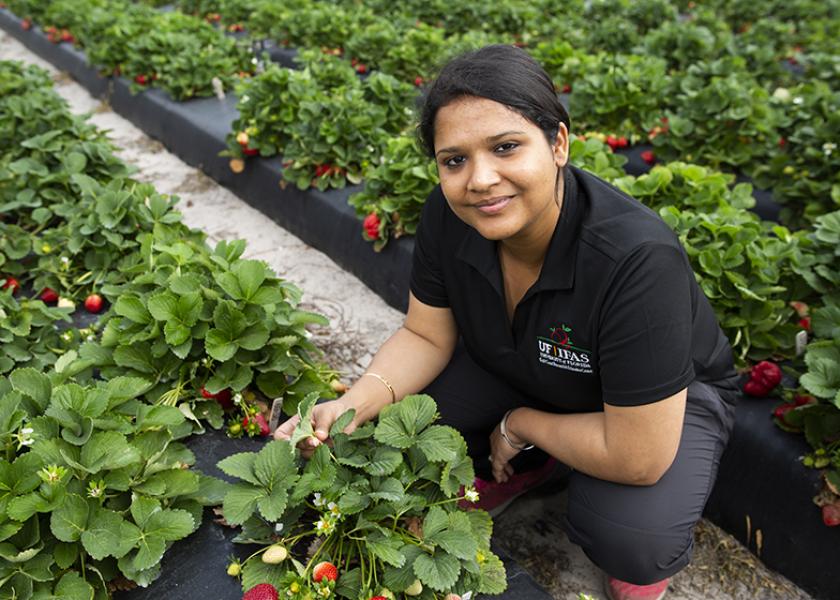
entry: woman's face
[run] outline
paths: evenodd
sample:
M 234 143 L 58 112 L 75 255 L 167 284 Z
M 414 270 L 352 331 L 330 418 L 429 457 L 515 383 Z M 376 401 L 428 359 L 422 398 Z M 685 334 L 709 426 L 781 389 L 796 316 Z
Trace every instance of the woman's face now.
M 492 240 L 526 240 L 550 221 L 549 231 L 553 231 L 559 209 L 555 194 L 557 168 L 565 166 L 568 156 L 568 133 L 562 124 L 553 145 L 549 145 L 542 130 L 514 110 L 494 101 L 476 97 L 463 97 L 439 109 L 435 121 L 435 155 L 443 192 L 456 215 L 486 238 Z

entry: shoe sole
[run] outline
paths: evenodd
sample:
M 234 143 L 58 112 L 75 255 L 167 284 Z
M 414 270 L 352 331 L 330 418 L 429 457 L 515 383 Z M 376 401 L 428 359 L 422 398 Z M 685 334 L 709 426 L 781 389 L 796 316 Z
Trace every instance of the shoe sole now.
M 486 512 L 494 519 L 503 512 L 517 499 L 522 496 L 540 488 L 545 485 L 553 481 L 562 473 L 564 478 L 568 477 L 572 470 L 567 466 L 558 461 L 550 472 L 546 476 L 543 480 L 533 487 L 525 489 L 517 494 L 512 496 L 499 505 Z

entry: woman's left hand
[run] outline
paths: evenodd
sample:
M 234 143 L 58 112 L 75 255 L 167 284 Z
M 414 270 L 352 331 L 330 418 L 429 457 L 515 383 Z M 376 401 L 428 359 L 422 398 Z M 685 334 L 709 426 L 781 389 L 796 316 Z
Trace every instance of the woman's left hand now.
M 489 457 L 494 478 L 499 483 L 505 483 L 514 472 L 510 462 L 520 451 L 511 446 L 501 435 L 500 424 L 498 424 L 493 431 L 490 438 L 491 453 Z

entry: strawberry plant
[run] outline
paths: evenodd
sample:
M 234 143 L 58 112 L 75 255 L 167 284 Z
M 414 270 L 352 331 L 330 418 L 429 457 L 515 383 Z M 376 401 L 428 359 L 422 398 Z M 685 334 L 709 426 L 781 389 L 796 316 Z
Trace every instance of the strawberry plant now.
M 600 53 L 586 58 L 583 73 L 571 83 L 570 107 L 572 114 L 579 115 L 576 127 L 583 130 L 593 129 L 610 131 L 615 134 L 628 136 L 642 132 L 658 119 L 661 111 L 659 98 L 664 94 L 669 81 L 664 60 L 658 58 L 630 55 Z
M 334 446 L 320 445 L 305 464 L 300 461 L 296 443 L 313 434 L 310 413 L 317 397 L 311 396 L 298 406 L 301 422 L 290 441 L 273 441 L 257 453 L 240 453 L 222 460 L 218 465 L 225 473 L 240 480 L 224 498 L 223 509 L 226 521 L 244 527 L 236 541 L 266 544 L 240 565 L 243 591 L 265 584 L 288 591 L 292 599 L 318 594 L 365 600 L 375 595 L 401 594 L 430 599 L 449 592 L 501 593 L 506 587 L 504 565 L 489 549 L 492 520 L 483 510 L 460 511 L 457 504 L 466 498 L 478 499 L 471 487 L 474 475 L 464 440 L 453 428 L 433 424 L 437 414 L 434 401 L 429 396 L 410 396 L 382 410 L 377 423 L 366 423 L 349 434 L 343 432 L 355 415 L 348 410 L 329 431 Z
M 659 27 L 650 31 L 641 41 L 643 48 L 651 55 L 661 57 L 667 61 L 669 71 L 683 71 L 696 62 L 712 60 L 722 54 L 731 35 L 726 28 L 722 31 L 692 22 L 666 22 Z
M 714 212 L 708 213 L 668 206 L 658 211 L 665 221 L 677 234 L 688 255 L 699 284 L 714 309 L 721 327 L 731 343 L 737 364 L 742 365 L 748 359 L 762 359 L 775 354 L 791 357 L 798 326 L 790 320 L 793 313 L 787 302 L 800 298 L 804 290 L 804 281 L 796 272 L 800 258 L 799 239 L 783 227 L 761 222 L 753 213 L 733 206 L 721 206 Z
M 837 142 L 840 135 L 840 93 L 821 82 L 815 81 L 789 89 L 780 89 L 773 95 L 773 103 L 781 117 L 776 136 L 767 147 L 765 160 L 756 163 L 749 171 L 759 186 L 773 188 L 774 197 L 784 204 L 783 217 L 793 224 L 802 224 L 803 220 L 811 220 L 840 206 L 840 172 L 836 167 L 840 149 Z
M 713 212 L 723 207 L 732 206 L 739 209 L 751 209 L 755 204 L 751 185 L 743 183 L 730 187 L 735 179 L 734 175 L 726 174 L 697 165 L 678 162 L 674 162 L 664 165 L 656 165 L 649 172 L 638 177 L 626 176 L 616 179 L 613 183 L 627 193 L 655 210 L 665 206 L 675 206 L 679 209 L 689 209 L 705 212 Z
M 668 126 L 650 137 L 663 159 L 683 160 L 718 168 L 722 166 L 737 167 L 746 165 L 759 156 L 765 142 L 775 139 L 776 114 L 771 107 L 768 93 L 754 82 L 746 70 L 742 59 L 731 58 L 696 64 L 689 67 L 684 77 L 675 80 L 668 94 L 670 108 L 664 112 Z
M 31 368 L 16 370 L 0 381 L 0 446 L 5 450 L 0 462 L 0 485 L 6 492 L 0 512 L 0 531 L 3 541 L 0 557 L 0 591 L 4 596 L 27 599 L 56 593 L 88 598 L 106 594 L 106 582 L 120 575 L 140 585 L 147 585 L 159 575 L 161 556 L 171 543 L 192 533 L 201 521 L 202 505 L 217 503 L 223 494 L 223 483 L 187 469 L 196 459 L 178 439 L 190 430 L 183 415 L 175 408 L 137 403 L 137 398 L 152 382 L 126 376 L 84 387 L 66 379 L 67 360 L 61 360 L 49 376 Z

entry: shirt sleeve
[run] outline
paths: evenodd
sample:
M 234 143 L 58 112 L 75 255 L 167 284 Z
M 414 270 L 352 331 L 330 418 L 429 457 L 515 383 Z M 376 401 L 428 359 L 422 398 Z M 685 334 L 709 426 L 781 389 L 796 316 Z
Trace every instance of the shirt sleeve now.
M 604 402 L 612 405 L 631 406 L 648 404 L 667 398 L 688 386 L 695 376 L 692 357 L 692 329 L 693 311 L 691 299 L 691 287 L 694 275 L 686 258 L 680 248 L 666 244 L 653 243 L 639 247 L 618 265 L 600 316 L 599 341 L 599 368 Z
M 443 223 L 445 215 L 445 199 L 438 186 L 427 199 L 423 208 L 415 237 L 410 282 L 410 289 L 416 298 L 425 304 L 436 307 L 449 307 L 449 300 L 441 267 L 441 248 L 443 236 Z

